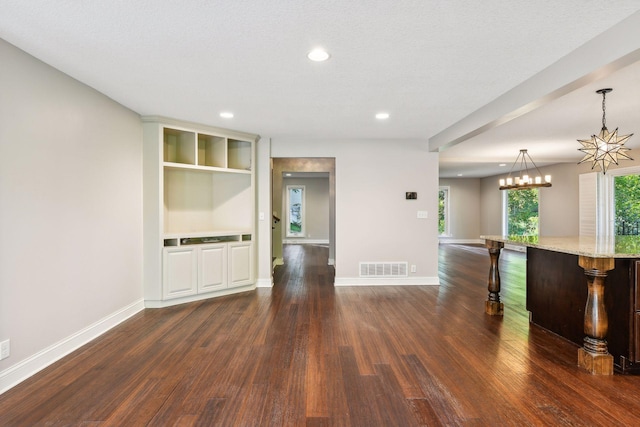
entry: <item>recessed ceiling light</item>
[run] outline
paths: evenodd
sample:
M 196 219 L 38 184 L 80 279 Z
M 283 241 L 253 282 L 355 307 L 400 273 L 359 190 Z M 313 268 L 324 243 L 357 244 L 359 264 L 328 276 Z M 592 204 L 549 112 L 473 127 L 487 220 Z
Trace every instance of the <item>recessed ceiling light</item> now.
M 505 167 L 506 165 L 506 163 L 503 163 L 499 164 L 499 167 Z
M 382 120 L 390 118 L 389 117 L 389 113 L 381 112 L 382 113 L 378 113 L 375 115 L 376 119 Z
M 234 117 L 234 114 L 231 112 L 221 112 L 220 115 L 220 117 L 229 119 Z
M 328 52 L 321 48 L 316 48 L 309 52 L 307 56 L 310 60 L 317 62 L 319 62 L 326 61 L 330 56 Z
M 458 177 L 462 177 L 464 175 L 460 173 L 461 174 L 457 174 Z
M 285 173 L 285 175 L 284 173 L 285 177 L 290 177 L 293 175 L 290 173 Z

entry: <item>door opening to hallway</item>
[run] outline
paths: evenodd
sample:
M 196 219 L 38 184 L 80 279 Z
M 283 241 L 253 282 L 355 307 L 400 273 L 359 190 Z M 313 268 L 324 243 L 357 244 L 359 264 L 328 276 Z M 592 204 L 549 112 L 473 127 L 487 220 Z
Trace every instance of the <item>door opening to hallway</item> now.
M 286 260 L 284 253 L 284 246 L 288 244 L 323 245 L 328 249 L 327 265 L 334 265 L 335 258 L 335 158 L 272 158 L 272 207 L 274 220 L 272 230 L 272 258 L 274 267 L 283 264 Z

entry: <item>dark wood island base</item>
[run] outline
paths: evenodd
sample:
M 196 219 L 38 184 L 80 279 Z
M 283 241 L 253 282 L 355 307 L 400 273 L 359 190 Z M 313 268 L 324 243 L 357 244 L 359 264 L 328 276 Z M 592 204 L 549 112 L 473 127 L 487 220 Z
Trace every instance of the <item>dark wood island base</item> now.
M 613 258 L 595 258 L 583 256 L 579 256 L 578 265 L 582 267 L 587 278 L 587 288 L 588 292 L 584 315 L 584 334 L 583 346 L 578 351 L 578 366 L 593 374 L 600 375 L 613 375 L 613 356 L 609 353 L 606 339 L 608 331 L 608 317 L 605 302 L 605 281 L 608 271 L 613 270 L 615 266 Z
M 485 304 L 485 312 L 490 315 L 503 315 L 503 309 L 499 294 L 500 286 L 498 263 L 500 252 L 506 242 L 527 247 L 526 309 L 530 312 L 530 322 L 557 334 L 581 346 L 578 350 L 577 365 L 582 369 L 594 375 L 612 375 L 614 371 L 625 374 L 640 374 L 640 254 L 621 252 L 618 239 L 601 246 L 601 241 L 589 237 L 557 238 L 498 238 L 494 235 L 485 238 L 491 261 L 488 283 L 489 297 Z
M 614 371 L 613 366 L 613 356 L 608 353 L 604 354 L 592 353 L 587 350 L 583 347 L 578 349 L 578 366 L 592 374 L 597 375 L 613 375 Z
M 488 280 L 488 298 L 485 304 L 485 312 L 489 315 L 504 315 L 504 306 L 500 299 L 500 279 L 498 266 L 501 249 L 504 247 L 504 243 L 495 241 L 486 241 L 486 246 L 488 249 L 490 257 L 490 268 Z

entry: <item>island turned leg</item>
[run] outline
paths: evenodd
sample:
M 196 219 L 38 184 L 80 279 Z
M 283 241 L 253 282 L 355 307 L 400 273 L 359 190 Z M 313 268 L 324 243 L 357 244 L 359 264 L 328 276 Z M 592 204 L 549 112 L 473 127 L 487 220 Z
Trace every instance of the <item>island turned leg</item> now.
M 490 257 L 490 267 L 488 281 L 488 299 L 485 303 L 485 313 L 491 315 L 503 315 L 503 304 L 500 300 L 500 281 L 498 263 L 501 250 L 504 246 L 504 243 L 495 241 L 487 240 L 485 245 L 488 249 Z
M 578 366 L 593 374 L 604 375 L 613 375 L 613 357 L 608 351 L 606 338 L 608 331 L 608 318 L 604 301 L 605 279 L 608 271 L 613 270 L 614 266 L 614 259 L 608 258 L 595 258 L 579 256 L 579 264 L 584 270 L 587 277 L 588 293 L 584 316 L 584 328 L 585 335 L 583 347 L 578 350 Z

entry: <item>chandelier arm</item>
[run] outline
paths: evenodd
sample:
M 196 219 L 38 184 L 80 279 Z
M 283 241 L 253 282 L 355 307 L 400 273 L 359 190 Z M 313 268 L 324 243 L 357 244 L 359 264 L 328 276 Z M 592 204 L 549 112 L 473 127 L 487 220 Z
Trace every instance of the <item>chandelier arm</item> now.
M 527 154 L 529 157 L 529 159 L 533 165 L 539 176 L 543 176 L 539 169 L 535 163 L 529 155 Z
M 524 167 L 524 170 L 527 176 L 529 175 L 529 168 L 526 157 L 530 157 L 527 152 L 524 152 L 523 155 L 523 161 L 522 163 Z
M 510 170 L 507 176 L 509 178 L 510 178 L 514 169 L 514 168 L 518 162 L 520 158 L 520 153 L 512 165 Z

